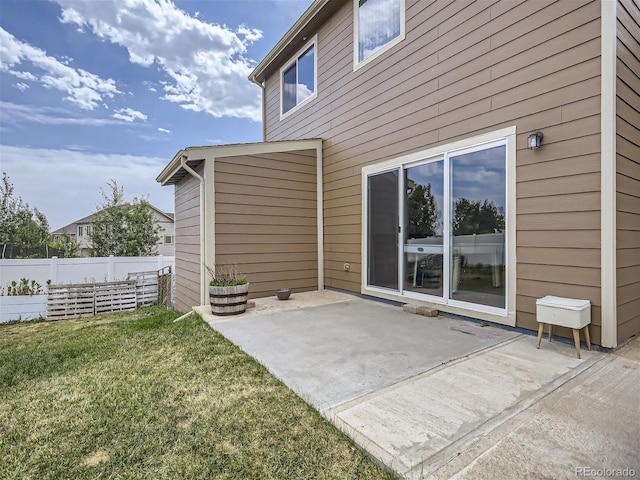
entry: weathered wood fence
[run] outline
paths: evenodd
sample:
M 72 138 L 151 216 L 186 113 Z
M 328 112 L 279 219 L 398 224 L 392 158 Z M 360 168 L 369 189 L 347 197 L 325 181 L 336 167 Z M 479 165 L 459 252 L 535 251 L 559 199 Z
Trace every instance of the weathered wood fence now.
M 172 295 L 167 295 L 166 291 L 171 289 L 171 269 L 169 268 L 168 273 L 158 274 L 165 271 L 159 271 L 137 272 L 128 274 L 128 279 L 123 281 L 95 283 L 52 285 L 48 286 L 47 309 L 47 320 L 53 320 L 89 317 L 109 312 L 124 311 L 130 311 L 136 308 L 161 303 L 166 305 Z M 160 294 L 162 289 L 162 298 Z
M 136 281 L 131 279 L 126 281 L 110 282 L 87 284 L 76 284 L 49 286 L 47 304 L 47 320 L 53 320 L 88 317 L 110 312 L 119 311 L 134 310 L 137 304 L 136 297 Z
M 158 303 L 158 277 L 159 279 L 158 271 L 148 271 L 146 272 L 137 272 L 128 274 L 128 280 L 135 281 L 135 289 L 137 305 L 141 307 L 156 304 Z

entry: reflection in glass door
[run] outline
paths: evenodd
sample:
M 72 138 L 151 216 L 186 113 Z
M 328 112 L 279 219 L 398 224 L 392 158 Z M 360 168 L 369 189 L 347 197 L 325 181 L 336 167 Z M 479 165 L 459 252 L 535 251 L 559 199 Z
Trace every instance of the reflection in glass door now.
M 404 170 L 405 174 L 405 231 L 403 248 L 405 265 L 405 290 L 441 297 L 443 296 L 444 277 L 443 248 L 443 213 L 442 209 L 444 194 L 444 161 L 440 160 L 411 167 Z
M 492 307 L 505 308 L 505 219 L 506 197 L 506 146 L 500 145 L 450 156 L 451 182 L 451 230 L 450 287 L 452 300 L 484 305 Z
M 368 253 L 367 276 L 367 285 L 397 290 L 399 266 L 398 257 L 399 219 L 399 183 L 398 170 L 391 171 L 368 176 L 367 195 L 368 234 L 367 247 Z

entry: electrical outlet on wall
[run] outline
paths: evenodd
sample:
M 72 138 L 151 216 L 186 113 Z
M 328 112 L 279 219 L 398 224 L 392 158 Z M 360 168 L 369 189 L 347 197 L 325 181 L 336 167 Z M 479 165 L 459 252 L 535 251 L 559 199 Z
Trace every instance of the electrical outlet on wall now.
M 344 270 L 346 271 L 350 271 L 350 263 L 344 263 Z

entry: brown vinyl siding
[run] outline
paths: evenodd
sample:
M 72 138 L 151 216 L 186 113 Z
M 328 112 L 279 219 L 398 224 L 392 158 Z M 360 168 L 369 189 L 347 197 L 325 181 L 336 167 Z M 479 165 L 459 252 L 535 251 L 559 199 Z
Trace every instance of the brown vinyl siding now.
M 472 2 L 432 2 L 406 0 L 406 39 L 354 73 L 353 68 L 353 2 L 347 1 L 318 31 L 318 75 L 317 98 L 303 108 L 280 121 L 279 73 L 266 78 L 266 140 L 324 137 L 325 286 L 360 292 L 361 261 L 361 170 L 364 166 L 513 125 L 517 127 L 517 325 L 535 329 L 535 299 L 550 294 L 588 299 L 593 303 L 593 338 L 597 344 L 600 336 L 600 205 L 600 115 L 600 6 L 599 2 L 496 1 Z M 526 149 L 526 138 L 535 128 L 544 131 L 543 149 L 533 152 Z M 346 273 L 341 265 L 350 262 L 352 271 Z M 572 256 L 562 255 L 571 249 Z
M 185 312 L 190 311 L 193 306 L 201 305 L 200 295 L 201 269 L 200 248 L 200 181 L 189 174 L 179 183 L 175 187 L 175 306 L 176 310 Z M 204 170 L 200 167 L 195 171 L 202 176 Z
M 318 289 L 317 214 L 317 159 L 315 149 L 290 153 L 264 154 L 216 158 L 214 163 L 215 175 L 215 264 L 235 263 L 250 281 L 250 294 L 251 298 L 273 296 L 275 288 L 288 287 L 298 292 Z
M 617 6 L 616 110 L 617 114 L 616 123 L 616 180 L 617 266 L 616 264 L 618 341 L 622 341 L 640 330 L 640 250 L 640 128 L 640 23 L 640 7 L 631 0 L 619 0 Z

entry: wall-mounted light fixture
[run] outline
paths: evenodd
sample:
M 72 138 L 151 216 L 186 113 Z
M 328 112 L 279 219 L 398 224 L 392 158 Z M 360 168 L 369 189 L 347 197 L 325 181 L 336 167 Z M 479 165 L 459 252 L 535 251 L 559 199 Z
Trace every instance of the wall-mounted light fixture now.
M 538 131 L 536 131 L 529 136 L 527 142 L 527 148 L 531 150 L 536 150 L 540 148 L 542 143 L 543 137 L 544 137 L 542 132 Z

